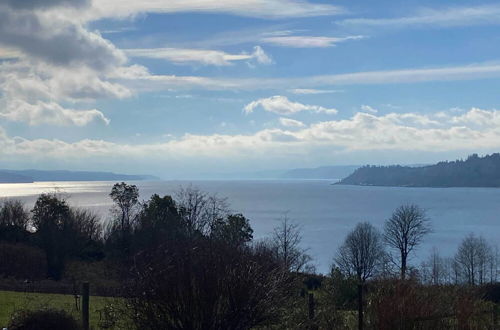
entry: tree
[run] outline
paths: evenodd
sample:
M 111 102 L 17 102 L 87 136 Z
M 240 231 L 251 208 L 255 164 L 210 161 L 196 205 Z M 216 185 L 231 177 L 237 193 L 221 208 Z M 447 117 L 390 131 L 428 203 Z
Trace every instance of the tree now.
M 119 228 L 116 228 L 116 225 L 112 225 L 110 236 L 118 240 L 118 248 L 121 255 L 128 256 L 130 252 L 131 221 L 135 207 L 138 203 L 139 191 L 136 185 L 129 185 L 124 182 L 116 183 L 112 188 L 110 195 L 111 199 L 115 202 L 119 216 Z M 119 232 L 119 238 L 115 237 L 117 229 Z
M 197 188 L 191 186 L 179 189 L 176 195 L 176 199 L 179 212 L 184 222 L 186 223 L 189 235 L 201 234 L 204 235 L 209 234 L 215 222 L 226 217 L 229 213 L 228 205 L 226 199 L 217 197 L 216 195 L 210 195 L 201 191 Z
M 247 246 L 236 248 L 228 242 L 204 236 L 187 236 L 172 242 L 166 242 L 157 248 L 143 251 L 135 255 L 131 281 L 126 282 L 128 286 L 127 305 L 132 309 L 131 314 L 138 329 L 249 329 L 260 326 L 264 327 L 273 321 L 283 309 L 284 299 L 287 289 L 286 273 L 276 261 L 271 252 L 262 247 L 257 249 Z
M 22 202 L 18 200 L 6 200 L 0 204 L 0 240 L 4 240 L 16 243 L 19 242 L 26 241 L 30 233 L 29 230 L 29 212 L 27 212 Z
M 224 219 L 216 221 L 211 231 L 211 237 L 217 240 L 223 241 L 232 246 L 237 247 L 241 247 L 250 242 L 253 238 L 253 230 L 250 225 L 248 219 L 241 214 L 235 214 L 229 215 Z
M 277 227 L 274 228 L 272 239 L 272 244 L 277 258 L 283 266 L 286 269 L 293 272 L 301 272 L 312 259 L 301 246 L 302 237 L 301 233 L 301 229 L 299 225 L 295 223 L 293 223 L 285 216 Z
M 348 275 L 355 276 L 358 282 L 358 325 L 359 329 L 363 329 L 363 286 L 366 280 L 370 278 L 376 274 L 383 259 L 384 253 L 381 234 L 370 224 L 366 222 L 357 224 L 354 230 L 349 233 L 339 250 L 336 258 L 336 262 L 340 270 Z
M 48 276 L 58 280 L 61 278 L 64 271 L 66 260 L 70 248 L 73 243 L 72 235 L 70 235 L 72 223 L 72 219 L 70 209 L 65 200 L 60 198 L 54 194 L 42 194 L 38 198 L 32 211 L 32 221 L 40 247 L 45 251 L 46 255 L 48 271 Z
M 485 284 L 487 277 L 487 273 L 493 267 L 489 265 L 494 262 L 494 257 L 493 250 L 482 236 L 478 237 L 471 233 L 464 238 L 458 249 L 455 259 L 459 269 L 459 273 L 462 277 L 464 281 L 470 285 L 481 284 Z
M 448 271 L 450 270 L 448 266 L 445 258 L 441 257 L 437 248 L 434 246 L 427 261 L 423 262 L 421 272 L 422 281 L 434 285 L 439 285 L 444 283 L 448 281 L 449 279 Z
M 104 258 L 103 233 L 103 226 L 100 218 L 94 213 L 86 209 L 70 208 L 72 223 L 72 234 L 74 238 L 71 251 L 72 256 L 85 260 L 99 260 Z
M 169 240 L 174 240 L 186 236 L 186 229 L 179 214 L 176 202 L 169 196 L 161 197 L 155 193 L 150 199 L 141 205 L 141 209 L 137 217 L 133 234 L 133 246 L 134 252 L 138 252 L 147 249 L 155 248 Z
M 130 229 L 130 222 L 132 213 L 134 208 L 138 202 L 139 192 L 137 186 L 133 185 L 129 185 L 124 182 L 116 183 L 112 188 L 110 195 L 111 198 L 115 203 L 118 209 L 121 214 L 120 220 L 121 230 L 124 232 Z
M 385 222 L 384 233 L 384 238 L 389 247 L 393 249 L 399 254 L 401 279 L 405 279 L 407 268 L 408 257 L 413 250 L 421 243 L 423 239 L 431 230 L 430 224 L 424 210 L 413 204 L 409 204 L 407 205 L 403 205 L 396 209 L 390 218 Z

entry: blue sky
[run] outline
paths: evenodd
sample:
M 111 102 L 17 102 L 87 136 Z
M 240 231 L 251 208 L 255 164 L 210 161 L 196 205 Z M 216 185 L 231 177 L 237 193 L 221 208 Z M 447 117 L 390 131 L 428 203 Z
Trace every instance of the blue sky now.
M 330 165 L 361 164 L 422 163 L 464 157 L 473 152 L 482 154 L 499 151 L 500 143 L 500 117 L 498 93 L 500 89 L 500 4 L 489 1 L 381 1 L 375 2 L 272 0 L 146 0 L 142 1 L 94 0 L 28 0 L 21 2 L 6 0 L 0 6 L 0 168 L 99 170 L 151 173 L 166 178 L 189 178 L 204 173 L 236 172 Z

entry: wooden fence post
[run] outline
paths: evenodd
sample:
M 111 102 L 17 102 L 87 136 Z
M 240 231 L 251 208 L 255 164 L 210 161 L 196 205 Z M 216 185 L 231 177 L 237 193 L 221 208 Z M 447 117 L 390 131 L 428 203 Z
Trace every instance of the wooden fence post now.
M 82 286 L 82 301 L 81 305 L 82 315 L 82 321 L 83 329 L 85 330 L 89 330 L 89 303 L 90 289 L 90 285 L 88 282 L 84 282 Z

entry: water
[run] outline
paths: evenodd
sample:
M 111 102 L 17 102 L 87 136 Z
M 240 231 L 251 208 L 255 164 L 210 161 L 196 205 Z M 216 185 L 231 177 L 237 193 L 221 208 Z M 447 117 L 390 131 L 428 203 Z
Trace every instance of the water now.
M 348 232 L 358 221 L 367 221 L 380 228 L 395 208 L 404 203 L 415 203 L 427 210 L 433 229 L 417 252 L 421 259 L 426 257 L 433 246 L 437 247 L 442 255 L 451 257 L 464 236 L 471 232 L 483 235 L 490 243 L 496 243 L 500 235 L 500 189 L 490 188 L 414 188 L 346 186 L 332 185 L 327 180 L 287 180 L 271 181 L 264 180 L 260 181 L 174 181 L 134 182 L 140 189 L 142 199 L 146 199 L 154 193 L 162 194 L 172 194 L 182 186 L 192 185 L 210 193 L 216 193 L 221 197 L 227 197 L 233 211 L 243 213 L 251 222 L 255 238 L 262 238 L 268 236 L 284 214 L 302 226 L 304 247 L 308 248 L 319 271 L 327 272 L 338 247 Z M 30 184 L 0 184 L 0 197 L 18 198 L 25 201 L 30 208 L 40 193 L 57 191 L 66 195 L 72 205 L 91 208 L 107 218 L 112 204 L 108 194 L 114 182 L 42 182 Z M 412 261 L 416 264 L 420 263 L 418 257 Z

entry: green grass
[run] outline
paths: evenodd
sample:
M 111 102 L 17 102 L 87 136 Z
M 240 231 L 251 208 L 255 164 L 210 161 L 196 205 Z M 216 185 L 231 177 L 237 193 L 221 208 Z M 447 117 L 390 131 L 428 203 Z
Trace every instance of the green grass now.
M 31 310 L 45 308 L 52 308 L 65 311 L 71 314 L 77 319 L 81 320 L 81 312 L 76 310 L 74 295 L 50 294 L 30 293 L 7 291 L 0 291 L 0 328 L 7 326 L 13 312 L 23 309 L 27 309 Z M 112 306 L 119 307 L 123 301 L 119 298 L 110 298 L 104 297 L 90 296 L 90 324 L 92 329 L 99 329 L 101 315 L 100 311 L 107 307 Z

